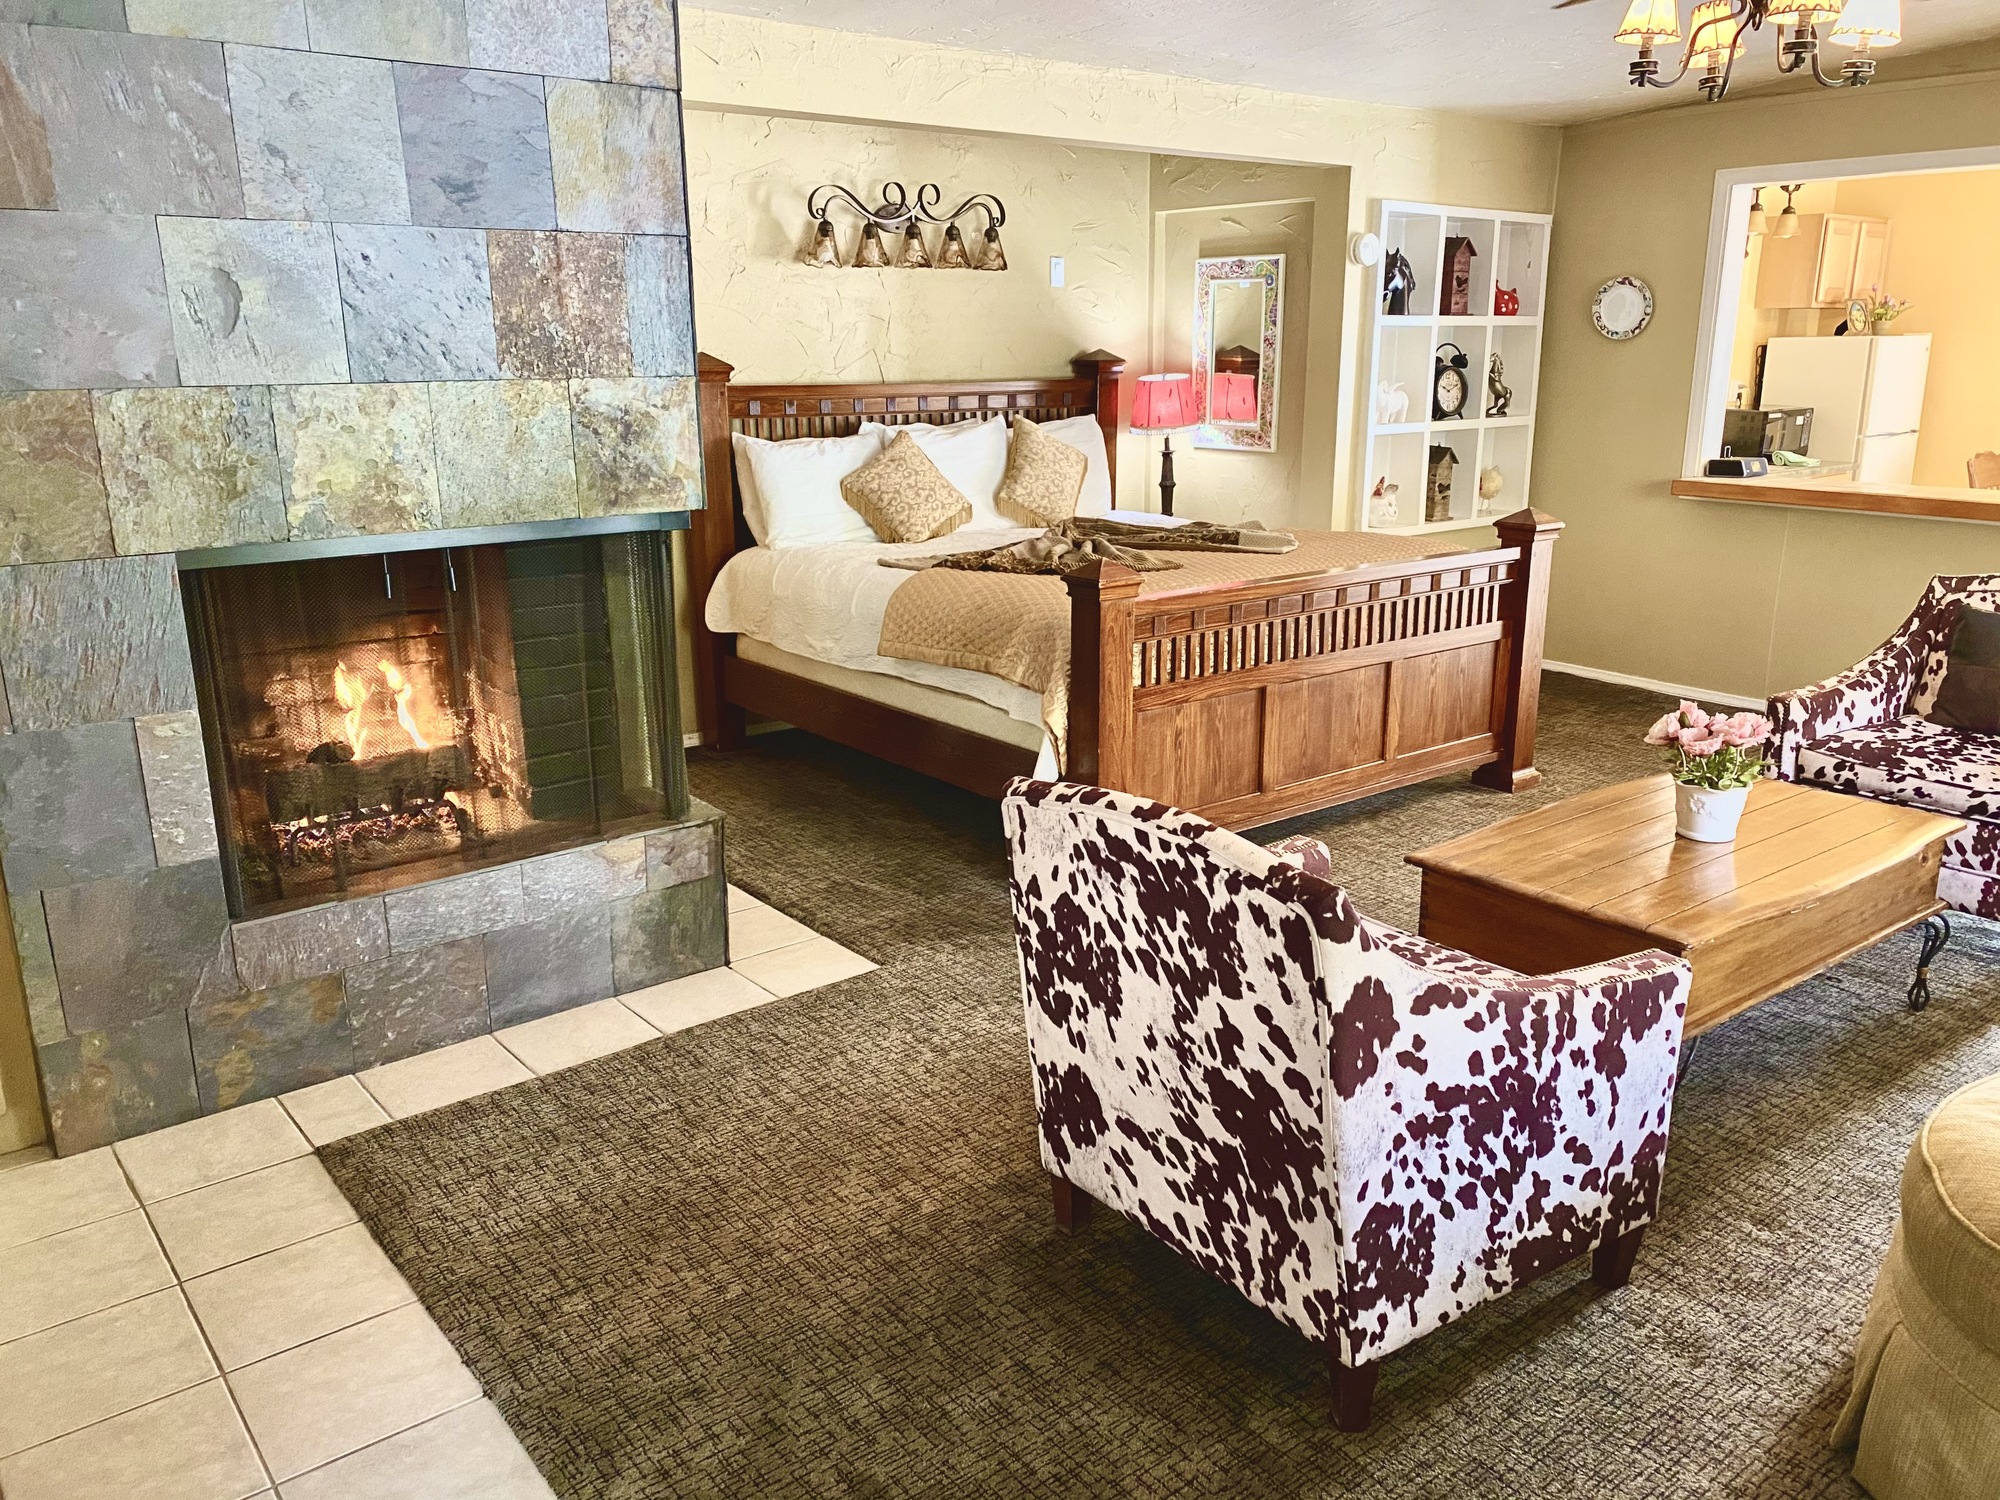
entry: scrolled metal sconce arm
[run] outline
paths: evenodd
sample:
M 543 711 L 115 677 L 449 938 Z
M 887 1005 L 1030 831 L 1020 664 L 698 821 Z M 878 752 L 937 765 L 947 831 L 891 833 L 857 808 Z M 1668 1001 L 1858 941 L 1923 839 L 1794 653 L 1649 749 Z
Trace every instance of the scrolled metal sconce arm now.
M 852 211 L 863 223 L 863 246 L 852 264 L 873 269 L 895 264 L 905 268 L 945 267 L 990 270 L 1007 269 L 998 231 L 1006 221 L 1005 205 L 995 195 L 982 192 L 969 195 L 947 213 L 941 213 L 942 189 L 934 183 L 920 185 L 913 200 L 902 182 L 885 183 L 880 205 L 872 207 L 847 187 L 826 183 L 810 192 L 807 207 L 816 234 L 805 257 L 810 263 L 825 267 L 841 263 L 833 241 L 831 211 L 837 203 Z M 975 256 L 965 248 L 956 223 L 974 212 L 984 214 L 983 244 Z M 946 247 L 934 263 L 922 243 L 920 225 L 944 226 Z M 906 248 L 900 261 L 892 262 L 879 239 L 885 232 L 905 235 Z

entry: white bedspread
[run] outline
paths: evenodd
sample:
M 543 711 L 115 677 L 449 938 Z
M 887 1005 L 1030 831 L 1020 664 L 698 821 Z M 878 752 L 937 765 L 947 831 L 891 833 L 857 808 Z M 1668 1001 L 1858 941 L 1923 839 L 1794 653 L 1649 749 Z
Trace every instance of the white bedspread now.
M 992 706 L 1023 723 L 1041 726 L 1040 695 L 990 674 L 880 656 L 876 650 L 889 597 L 915 574 L 877 565 L 882 556 L 924 556 L 999 547 L 1039 534 L 1033 527 L 959 531 L 947 537 L 919 543 L 845 543 L 774 549 L 755 547 L 739 551 L 725 564 L 708 596 L 704 620 L 711 631 L 746 635 L 788 652 L 851 669 L 874 672 L 964 695 Z M 1144 512 L 1113 511 L 1110 518 L 1142 524 L 1174 525 L 1179 521 Z

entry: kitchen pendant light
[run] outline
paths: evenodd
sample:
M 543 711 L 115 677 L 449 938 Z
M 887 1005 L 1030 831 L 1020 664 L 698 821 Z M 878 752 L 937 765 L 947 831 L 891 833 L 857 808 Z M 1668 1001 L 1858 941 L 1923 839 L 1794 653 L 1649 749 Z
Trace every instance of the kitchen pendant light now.
M 1753 197 L 1753 203 L 1749 212 L 1747 228 L 1750 236 L 1761 236 L 1769 231 L 1769 218 L 1761 200 L 1761 188 L 1757 188 Z
M 1804 184 L 1794 186 L 1790 185 L 1781 185 L 1786 197 L 1786 205 L 1779 215 L 1775 226 L 1771 231 L 1772 238 L 1787 239 L 1795 238 L 1799 232 L 1800 216 L 1793 200 L 1795 192 Z
M 1876 51 L 1902 42 L 1902 0 L 1702 0 L 1695 8 L 1683 46 L 1678 0 L 1631 0 L 1613 40 L 1640 49 L 1627 67 L 1629 81 L 1636 87 L 1669 88 L 1695 71 L 1699 91 L 1712 103 L 1728 93 L 1736 60 L 1746 51 L 1746 33 L 1772 26 L 1780 74 L 1808 73 L 1822 87 L 1857 87 L 1873 81 Z M 1833 72 L 1826 71 L 1821 55 L 1821 40 L 1852 50 L 1852 55 Z M 1666 76 L 1657 48 L 1680 46 L 1679 67 Z

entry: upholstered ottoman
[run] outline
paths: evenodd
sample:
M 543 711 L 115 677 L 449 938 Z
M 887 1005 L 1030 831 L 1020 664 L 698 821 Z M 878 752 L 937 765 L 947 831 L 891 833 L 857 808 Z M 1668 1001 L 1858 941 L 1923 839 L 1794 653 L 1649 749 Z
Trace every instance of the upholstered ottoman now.
M 1902 1216 L 1876 1287 L 1856 1349 L 1854 1389 L 1833 1433 L 1835 1445 L 1857 1445 L 1854 1476 L 1878 1500 L 1987 1500 L 2000 1495 L 2000 1075 L 1954 1093 L 1925 1123 L 1908 1158 L 1901 1185 Z

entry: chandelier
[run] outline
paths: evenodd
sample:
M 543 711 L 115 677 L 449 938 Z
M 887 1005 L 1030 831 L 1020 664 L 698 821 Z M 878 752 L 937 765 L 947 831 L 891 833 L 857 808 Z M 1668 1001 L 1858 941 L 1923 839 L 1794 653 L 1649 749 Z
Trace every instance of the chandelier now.
M 948 212 L 939 212 L 943 192 L 935 183 L 919 187 L 914 204 L 901 182 L 886 183 L 881 204 L 873 208 L 845 187 L 830 183 L 814 189 L 807 202 L 813 230 L 802 258 L 810 265 L 831 269 L 843 265 L 830 212 L 838 203 L 862 219 L 861 237 L 849 264 L 855 268 L 1007 270 L 1007 263 L 999 232 L 1007 217 L 1003 203 L 991 193 L 974 193 Z M 985 226 L 976 249 L 968 246 L 957 221 L 972 214 L 984 214 Z M 943 232 L 935 258 L 925 244 L 925 226 L 942 226 Z M 900 236 L 900 247 L 892 252 L 882 236 Z
M 1668 88 L 1699 69 L 1698 89 L 1712 103 L 1727 94 L 1735 61 L 1745 52 L 1745 34 L 1771 24 L 1776 35 L 1779 70 L 1783 75 L 1806 71 L 1823 87 L 1863 86 L 1872 81 L 1876 65 L 1875 52 L 1901 42 L 1901 0 L 1701 0 L 1694 8 L 1677 71 L 1665 77 L 1656 49 L 1682 45 L 1678 0 L 1632 0 L 1614 40 L 1640 48 L 1628 71 L 1633 86 Z M 1821 27 L 1826 42 L 1852 51 L 1832 74 L 1822 65 Z

